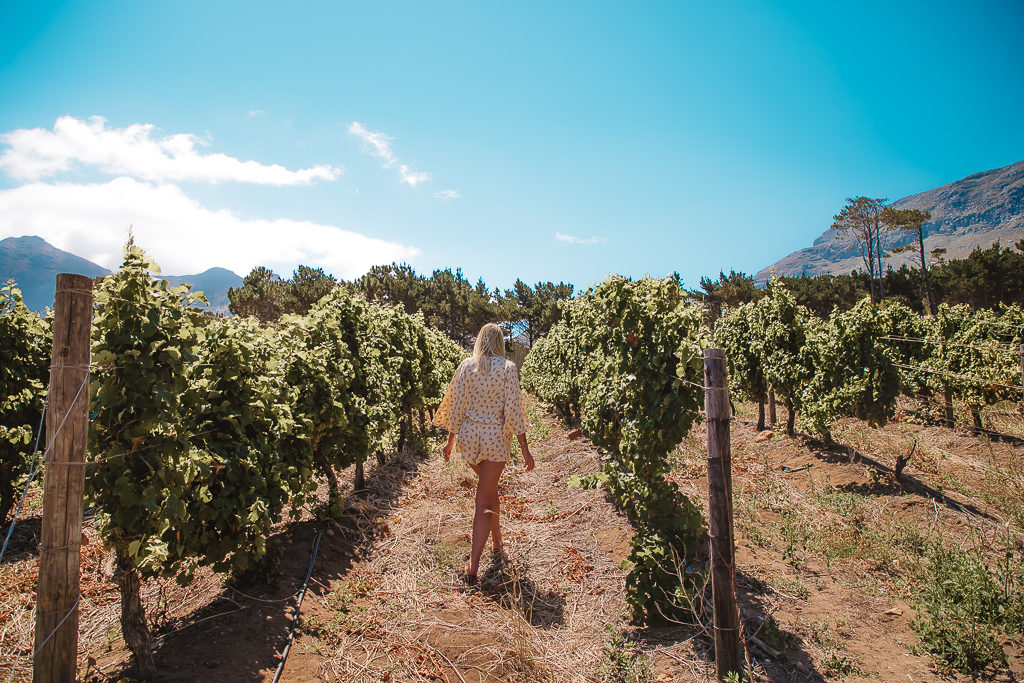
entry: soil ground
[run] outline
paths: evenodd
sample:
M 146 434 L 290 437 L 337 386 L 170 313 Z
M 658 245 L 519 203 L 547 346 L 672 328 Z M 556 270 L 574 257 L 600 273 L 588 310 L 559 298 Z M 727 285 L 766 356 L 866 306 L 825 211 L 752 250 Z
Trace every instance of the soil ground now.
M 623 587 L 632 529 L 603 492 L 567 487 L 570 476 L 597 472 L 599 455 L 584 437 L 576 436 L 531 400 L 531 441 L 538 469 L 526 475 L 515 461 L 504 472 L 500 491 L 507 555 L 486 557 L 478 585 L 466 585 L 460 574 L 468 555 L 475 481 L 462 462 L 443 463 L 437 437 L 420 452 L 410 449 L 367 471 L 367 492 L 349 495 L 346 514 L 339 521 L 319 521 L 308 511 L 301 521 L 282 525 L 275 538 L 283 554 L 269 582 L 235 589 L 207 571 L 185 589 L 166 581 L 147 581 L 143 595 L 156 638 L 157 664 L 163 681 L 270 681 L 287 641 L 296 595 L 307 573 L 314 539 L 323 532 L 302 608 L 302 618 L 284 670 L 282 681 L 596 681 L 600 680 L 683 681 L 713 681 L 712 648 L 703 629 L 684 625 L 637 628 L 629 623 Z M 899 422 L 877 430 L 851 419 L 836 426 L 832 448 L 813 439 L 755 432 L 752 406 L 740 406 L 732 431 L 738 585 L 750 659 L 763 681 L 969 681 L 938 670 L 931 656 L 913 653 L 918 544 L 906 540 L 939 535 L 953 543 L 1019 544 L 1024 516 L 1024 448 L 1017 442 L 997 442 L 958 431 Z M 79 667 L 83 680 L 130 680 L 134 674 L 117 625 L 119 611 L 110 558 L 87 523 L 83 556 Z M 40 502 L 35 490 L 0 570 L 0 675 L 28 680 Z M 673 456 L 673 477 L 687 495 L 706 503 L 704 431 L 699 425 Z M 1021 636 L 1005 643 L 1011 667 L 995 674 L 996 681 L 1024 678 Z M 899 481 L 891 473 L 896 456 L 914 452 Z M 608 652 L 619 655 L 621 678 L 611 678 Z M 613 634 L 627 639 L 613 648 Z

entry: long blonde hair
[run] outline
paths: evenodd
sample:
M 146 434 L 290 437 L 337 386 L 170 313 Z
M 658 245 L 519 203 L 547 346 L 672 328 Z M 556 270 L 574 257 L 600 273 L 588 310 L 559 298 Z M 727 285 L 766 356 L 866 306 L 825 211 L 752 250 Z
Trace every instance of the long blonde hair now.
M 473 355 L 475 363 L 475 371 L 486 374 L 490 372 L 491 366 L 491 358 L 498 357 L 504 359 L 505 353 L 505 347 L 504 334 L 500 326 L 494 323 L 487 323 L 479 331 L 474 347 Z

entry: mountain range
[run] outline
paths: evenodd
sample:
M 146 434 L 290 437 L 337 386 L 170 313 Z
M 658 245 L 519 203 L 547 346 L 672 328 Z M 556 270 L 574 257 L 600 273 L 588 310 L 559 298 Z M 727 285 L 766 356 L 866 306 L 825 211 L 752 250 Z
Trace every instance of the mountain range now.
M 926 254 L 935 249 L 945 249 L 944 259 L 964 258 L 976 247 L 986 248 L 998 241 L 1002 246 L 1011 247 L 1024 238 L 1024 160 L 1008 166 L 974 174 L 955 182 L 897 200 L 892 204 L 898 208 L 914 208 L 930 211 L 932 220 L 924 226 Z M 813 242 L 812 246 L 792 253 L 755 274 L 755 281 L 762 282 L 770 278 L 772 273 L 790 276 L 828 274 L 847 274 L 854 270 L 865 270 L 857 240 L 851 236 L 837 237 L 836 231 L 828 228 Z M 914 250 L 888 256 L 884 253 L 917 240 L 916 231 L 893 231 L 881 233 L 884 267 L 897 269 L 906 262 L 913 266 L 919 256 Z
M 26 305 L 32 310 L 41 311 L 48 307 L 52 307 L 55 293 L 55 278 L 58 273 L 75 273 L 95 278 L 109 274 L 109 270 L 90 261 L 59 249 L 37 236 L 24 236 L 0 239 L 0 283 L 12 278 L 21 290 Z M 212 268 L 198 274 L 174 276 L 160 275 L 173 286 L 185 283 L 192 285 L 193 291 L 203 291 L 209 302 L 208 311 L 227 314 L 228 310 L 228 288 L 241 286 L 243 279 L 233 272 L 223 268 Z

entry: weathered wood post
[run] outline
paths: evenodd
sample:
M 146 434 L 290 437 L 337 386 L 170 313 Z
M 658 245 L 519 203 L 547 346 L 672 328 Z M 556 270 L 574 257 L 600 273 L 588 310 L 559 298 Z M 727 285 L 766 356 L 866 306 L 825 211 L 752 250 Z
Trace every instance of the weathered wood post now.
M 362 460 L 356 462 L 353 483 L 353 491 L 363 491 L 366 487 L 365 480 L 364 465 Z
M 770 390 L 768 395 L 769 401 L 769 415 L 770 427 L 774 429 L 777 423 L 777 416 L 775 395 L 774 391 Z
M 725 357 L 724 350 L 711 348 L 704 351 L 705 391 L 705 408 L 707 424 L 707 445 L 712 579 L 716 673 L 721 681 L 731 672 L 740 673 L 739 617 L 735 589 L 735 562 L 731 475 L 730 408 Z
M 947 388 L 944 391 L 944 417 L 947 428 L 953 429 L 955 425 L 955 417 L 954 412 L 952 391 Z
M 37 612 L 35 634 L 34 682 L 62 682 L 75 680 L 77 659 L 80 550 L 84 484 L 84 469 L 88 432 L 90 333 L 93 302 L 92 281 L 89 277 L 70 274 L 57 274 L 51 369 L 46 420 L 47 445 L 45 463 L 44 496 L 37 592 Z
M 1021 381 L 1022 395 L 1021 400 L 1024 404 L 1024 342 L 1020 346 L 1020 354 L 1021 376 Z

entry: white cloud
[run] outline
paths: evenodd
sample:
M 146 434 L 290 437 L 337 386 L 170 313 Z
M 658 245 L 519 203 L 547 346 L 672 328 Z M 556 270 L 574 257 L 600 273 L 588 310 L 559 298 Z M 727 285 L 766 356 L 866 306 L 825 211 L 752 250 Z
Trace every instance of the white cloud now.
M 588 238 L 581 238 L 559 232 L 555 232 L 556 239 L 565 242 L 584 245 L 589 244 L 603 244 L 607 243 L 608 239 L 604 237 L 596 236 L 592 236 Z
M 440 199 L 444 201 L 449 201 L 455 199 L 461 198 L 462 195 L 456 190 L 452 189 L 446 189 L 434 193 L 434 197 Z
M 367 236 L 330 225 L 287 219 L 244 219 L 227 210 L 212 210 L 202 206 L 173 185 L 154 185 L 123 177 L 99 184 L 33 183 L 0 192 L 0 237 L 38 235 L 55 246 L 114 270 L 118 266 L 130 225 L 139 244 L 170 274 L 196 273 L 217 265 L 244 275 L 256 265 L 266 265 L 287 276 L 298 263 L 322 268 L 340 277 L 350 278 L 363 274 L 371 265 L 410 260 L 420 252 L 412 247 Z
M 251 118 L 260 117 L 266 117 L 267 115 L 263 110 L 259 109 L 253 109 L 248 111 L 247 117 Z
M 369 153 L 383 161 L 382 168 L 397 168 L 401 181 L 413 187 L 430 179 L 429 173 L 415 171 L 406 164 L 399 162 L 391 149 L 390 142 L 393 138 L 383 133 L 370 131 L 356 120 L 348 128 L 348 133 L 361 139 Z
M 334 180 L 343 170 L 326 164 L 293 171 L 277 164 L 266 165 L 253 161 L 244 161 L 221 153 L 201 154 L 196 147 L 206 144 L 200 137 L 188 133 L 160 136 L 152 124 L 133 124 L 123 128 L 107 128 L 104 117 L 92 117 L 87 121 L 64 115 L 57 120 L 52 130 L 42 128 L 20 129 L 0 134 L 0 143 L 9 146 L 0 157 L 0 169 L 15 179 L 33 181 L 55 176 L 73 169 L 77 165 L 88 166 L 113 175 L 124 175 L 157 182 L 176 181 L 201 181 L 208 182 L 231 181 L 271 185 L 305 185 L 317 180 Z

